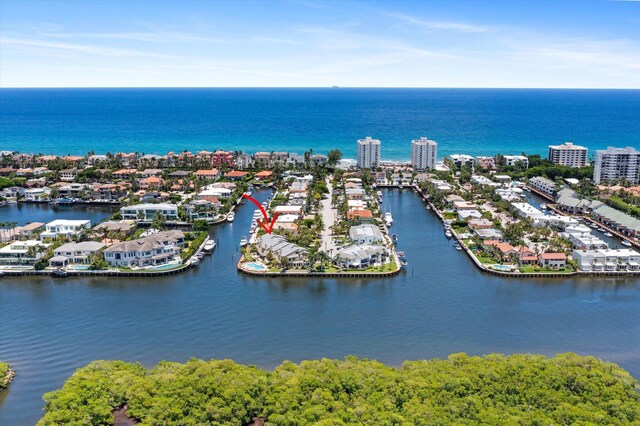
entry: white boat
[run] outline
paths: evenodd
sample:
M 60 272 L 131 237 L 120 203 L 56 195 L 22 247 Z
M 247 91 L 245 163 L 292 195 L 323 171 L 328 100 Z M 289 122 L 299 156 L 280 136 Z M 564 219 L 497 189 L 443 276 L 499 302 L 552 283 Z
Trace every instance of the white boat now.
M 385 221 L 389 227 L 393 222 L 393 218 L 391 212 L 386 212 L 385 215 Z
M 605 232 L 604 235 L 608 237 L 613 237 L 613 234 L 609 232 Z
M 540 209 L 544 210 L 548 209 L 547 208 L 546 204 L 542 203 L 540 206 Z
M 194 257 L 191 258 L 190 263 L 192 265 L 196 266 L 200 263 L 200 259 L 199 258 L 194 256 Z
M 248 191 L 244 193 L 248 196 L 251 196 L 252 194 L 252 192 L 250 191 Z
M 382 191 L 377 191 L 377 193 L 376 193 L 378 197 L 382 197 L 383 193 L 382 195 Z
M 460 251 L 462 250 L 462 246 L 458 244 L 455 245 L 456 250 Z
M 631 247 L 632 245 L 632 243 L 630 241 L 626 240 L 622 240 L 621 244 L 625 246 Z
M 452 236 L 452 234 L 450 230 L 446 230 L 445 235 L 447 238 L 451 238 Z
M 216 246 L 216 245 L 215 241 L 210 239 L 210 240 L 207 241 L 204 246 L 204 251 L 209 253 L 213 251 Z
M 248 240 L 246 236 L 243 236 L 240 241 L 240 246 L 244 247 L 245 246 L 248 244 Z
M 268 201 L 267 203 L 266 201 L 262 203 L 262 206 L 266 208 L 267 206 L 268 208 Z
M 227 221 L 229 222 L 233 222 L 235 218 L 235 214 L 234 212 L 230 212 L 227 216 Z
M 254 221 L 256 219 L 258 219 L 262 217 L 262 212 L 258 209 L 254 211 L 253 217 Z
M 425 209 L 426 207 L 426 210 L 431 210 L 431 206 L 430 205 L 426 205 Z

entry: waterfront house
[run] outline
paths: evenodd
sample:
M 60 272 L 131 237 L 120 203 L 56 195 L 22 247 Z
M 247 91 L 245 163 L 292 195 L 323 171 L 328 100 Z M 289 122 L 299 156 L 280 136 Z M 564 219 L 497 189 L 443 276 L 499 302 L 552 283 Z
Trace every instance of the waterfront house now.
M 566 264 L 567 256 L 563 253 L 543 253 L 538 255 L 539 265 L 544 268 L 551 269 L 559 269 L 564 268 Z
M 603 204 L 593 209 L 591 214 L 594 219 L 603 224 L 631 238 L 636 238 L 640 237 L 640 220 L 621 211 L 613 208 Z
M 294 215 L 300 218 L 302 216 L 303 210 L 302 206 L 281 205 L 275 208 L 275 212 L 279 215 Z
M 361 200 L 365 199 L 366 195 L 365 190 L 361 188 L 347 188 L 346 190 L 345 188 L 345 193 L 348 199 L 351 200 Z
M 180 261 L 180 249 L 184 244 L 184 235 L 181 231 L 175 230 L 158 232 L 153 234 L 133 241 L 124 241 L 113 245 L 104 251 L 104 258 L 106 262 L 115 267 L 138 268 L 161 265 L 174 262 L 177 263 Z
M 228 198 L 232 195 L 233 191 L 231 189 L 225 188 L 216 187 L 208 186 L 206 189 L 198 193 L 197 196 L 198 199 L 204 199 L 210 197 L 214 197 L 220 199 L 224 199 Z
M 368 209 L 354 209 L 347 212 L 347 219 L 351 220 L 355 220 L 361 224 L 371 223 L 373 219 L 373 213 Z
M 528 183 L 529 187 L 536 190 L 549 196 L 554 196 L 555 192 L 555 188 L 556 186 L 555 182 L 548 179 L 544 177 L 539 176 L 529 179 Z
M 273 173 L 272 171 L 264 170 L 266 171 L 261 171 L 255 174 L 254 178 L 257 180 L 262 181 L 271 179 L 273 175 Z
M 367 204 L 365 201 L 361 200 L 348 200 L 347 202 L 348 210 L 358 210 L 365 209 L 367 208 Z
M 91 257 L 106 245 L 102 243 L 93 241 L 84 241 L 75 243 L 77 242 L 66 243 L 54 250 L 54 255 L 60 257 L 65 257 L 69 263 L 82 263 L 86 264 L 91 262 Z
M 74 220 L 58 219 L 45 224 L 45 230 L 40 235 L 40 240 L 43 241 L 48 238 L 52 240 L 56 239 L 59 235 L 69 238 L 89 229 L 91 226 L 90 220 Z
M 31 188 L 24 190 L 25 201 L 30 202 L 39 202 L 48 201 L 50 198 L 51 188 L 45 187 L 40 188 Z
M 190 220 L 213 220 L 217 214 L 221 204 L 216 197 L 205 197 L 205 198 L 194 200 L 185 205 L 184 207 Z
M 58 193 L 60 197 L 75 198 L 83 198 L 84 194 L 90 194 L 92 191 L 91 186 L 87 184 L 75 183 L 71 183 L 67 184 L 55 184 L 51 186 L 57 186 Z
M 290 243 L 282 236 L 271 234 L 265 234 L 257 239 L 257 249 L 259 254 L 263 257 L 270 255 L 277 261 L 285 259 L 290 266 L 300 268 L 304 267 L 308 265 L 308 251 L 304 248 L 292 243 Z
M 342 248 L 338 251 L 333 260 L 334 264 L 338 267 L 344 269 L 363 269 L 378 264 L 382 264 L 388 257 L 388 252 L 384 247 L 377 245 L 364 244 L 362 245 L 353 245 Z
M 383 236 L 380 230 L 377 226 L 370 224 L 362 224 L 364 225 L 352 226 L 349 230 L 349 239 L 353 242 L 359 244 L 366 244 L 379 243 L 383 241 Z
M 174 204 L 165 203 L 153 204 L 145 203 L 122 207 L 121 212 L 123 219 L 138 220 L 150 221 L 154 218 L 156 214 L 161 214 L 165 220 L 178 220 L 178 207 Z
M 31 265 L 38 259 L 44 255 L 47 245 L 37 240 L 29 240 L 25 241 L 15 241 L 10 244 L 0 248 L 0 265 Z
M 482 218 L 482 214 L 480 211 L 473 209 L 469 210 L 461 210 L 457 211 L 459 219 L 464 221 L 466 220 L 475 218 L 476 219 Z
M 106 221 L 101 223 L 97 225 L 93 228 L 94 234 L 107 233 L 107 232 L 122 233 L 129 234 L 135 227 L 135 220 L 121 220 L 119 221 Z

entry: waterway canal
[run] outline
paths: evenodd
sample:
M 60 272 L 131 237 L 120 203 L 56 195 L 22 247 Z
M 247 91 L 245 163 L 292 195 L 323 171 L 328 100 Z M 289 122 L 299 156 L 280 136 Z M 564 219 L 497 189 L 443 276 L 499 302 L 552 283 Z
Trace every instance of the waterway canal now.
M 199 268 L 179 275 L 149 279 L 79 278 L 0 278 L 0 359 L 10 362 L 18 373 L 9 390 L 0 394 L 0 425 L 33 425 L 41 415 L 43 393 L 58 388 L 75 369 L 95 359 L 123 359 L 151 366 L 161 360 L 185 361 L 191 357 L 226 358 L 270 368 L 287 359 L 296 361 L 353 354 L 400 366 L 404 359 L 439 357 L 462 351 L 472 354 L 530 352 L 549 354 L 570 351 L 593 355 L 618 363 L 640 378 L 640 280 L 631 278 L 511 279 L 483 274 L 445 238 L 439 221 L 412 191 L 384 190 L 384 207 L 391 210 L 395 221 L 391 232 L 399 235 L 399 248 L 406 252 L 409 265 L 405 273 L 388 279 L 264 279 L 239 275 L 235 269 L 239 239 L 247 234 L 254 208 L 248 204 L 238 211 L 235 222 L 211 229 L 218 246 L 213 256 L 204 258 Z M 69 218 L 69 214 L 57 214 L 30 220 L 48 221 L 55 217 Z M 268 193 L 256 193 L 261 202 Z M 2 220 L 10 220 L 2 209 Z

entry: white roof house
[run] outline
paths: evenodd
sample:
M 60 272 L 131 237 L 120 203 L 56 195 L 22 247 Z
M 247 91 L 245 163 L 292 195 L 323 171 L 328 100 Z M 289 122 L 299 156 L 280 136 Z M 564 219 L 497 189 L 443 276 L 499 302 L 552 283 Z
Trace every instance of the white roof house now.
M 352 226 L 349 230 L 349 237 L 351 241 L 360 244 L 369 244 L 381 242 L 383 240 L 383 236 L 380 230 L 377 226 L 370 224 L 362 224 L 364 225 Z
M 89 263 L 91 256 L 103 248 L 105 244 L 93 241 L 83 241 L 85 242 L 73 243 L 66 243 L 54 250 L 54 255 L 60 257 L 65 257 L 72 263 Z
M 90 220 L 74 220 L 58 219 L 45 224 L 45 231 L 40 234 L 40 239 L 43 240 L 47 238 L 55 239 L 59 235 L 70 236 L 75 235 L 85 229 L 89 229 L 91 226 Z
M 365 268 L 375 264 L 383 262 L 388 256 L 388 252 L 384 247 L 380 246 L 365 244 L 360 245 L 352 245 L 339 250 L 334 258 L 334 263 L 343 268 L 350 269 L 354 269 Z

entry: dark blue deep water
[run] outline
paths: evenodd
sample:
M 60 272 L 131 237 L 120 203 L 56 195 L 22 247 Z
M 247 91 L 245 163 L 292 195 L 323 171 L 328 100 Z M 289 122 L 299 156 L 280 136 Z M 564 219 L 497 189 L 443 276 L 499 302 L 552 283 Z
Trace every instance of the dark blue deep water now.
M 591 151 L 612 146 L 640 146 L 640 90 L 428 89 L 1 89 L 0 94 L 0 149 L 60 154 L 84 154 L 88 152 L 131 151 L 160 154 L 172 151 L 208 149 L 244 150 L 248 152 L 281 150 L 301 153 L 310 148 L 322 154 L 337 146 L 348 157 L 355 157 L 355 140 L 368 135 L 382 140 L 382 159 L 401 160 L 410 158 L 410 140 L 425 135 L 439 143 L 440 156 L 456 153 L 481 154 L 509 153 L 546 154 L 547 145 L 571 141 L 588 147 Z
M 473 354 L 534 352 L 550 355 L 569 351 L 592 355 L 618 363 L 640 378 L 640 279 L 505 279 L 481 273 L 445 238 L 440 222 L 411 191 L 384 191 L 384 204 L 394 215 L 393 232 L 399 235 L 399 249 L 406 251 L 409 264 L 407 272 L 389 279 L 259 279 L 238 275 L 234 268 L 240 236 L 247 234 L 254 208 L 242 205 L 233 224 L 224 224 L 210 230 L 219 245 L 213 255 L 205 258 L 199 268 L 180 275 L 154 279 L 72 278 L 64 279 L 0 278 L 0 359 L 11 362 L 18 374 L 8 391 L 0 392 L 0 425 L 27 425 L 35 423 L 41 414 L 43 393 L 60 387 L 73 370 L 96 359 L 123 359 L 151 366 L 161 360 L 185 361 L 191 357 L 226 358 L 271 369 L 285 359 L 297 361 L 354 354 L 398 366 L 405 360 L 439 357 L 462 351 Z M 44 210 L 5 208 L 0 215 L 15 220 L 42 217 Z M 93 211 L 83 213 L 98 220 L 100 215 Z M 268 194 L 260 191 L 256 196 L 261 202 Z

